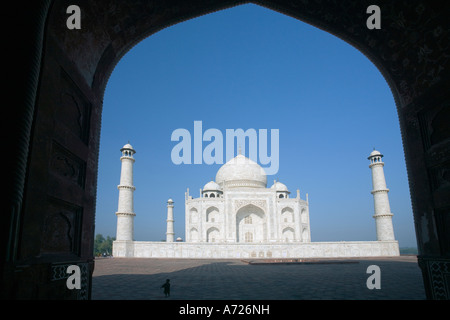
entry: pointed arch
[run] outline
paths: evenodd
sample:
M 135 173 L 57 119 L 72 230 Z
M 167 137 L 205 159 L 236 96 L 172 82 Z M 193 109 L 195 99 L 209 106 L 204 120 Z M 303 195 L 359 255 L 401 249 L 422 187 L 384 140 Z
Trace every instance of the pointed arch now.
M 248 2 L 235 0 L 213 0 L 205 2 L 178 1 L 162 2 L 156 6 L 152 1 L 141 1 L 132 6 L 123 1 L 92 2 L 85 22 L 92 27 L 83 31 L 84 37 L 80 38 L 78 33 L 60 32 L 60 13 L 65 11 L 65 2 L 45 0 L 33 4 L 29 19 L 22 20 L 27 25 L 23 30 L 33 30 L 24 42 L 31 56 L 25 67 L 16 71 L 30 82 L 20 86 L 21 106 L 9 114 L 11 121 L 19 123 L 10 133 L 15 157 L 9 170 L 13 176 L 10 191 L 10 200 L 1 233 L 9 238 L 2 261 L 9 261 L 18 251 L 17 243 L 21 243 L 22 251 L 36 257 L 40 250 L 38 236 L 22 238 L 23 230 L 36 230 L 35 222 L 46 213 L 38 208 L 45 208 L 49 202 L 47 195 L 53 192 L 56 184 L 49 183 L 47 187 L 34 190 L 28 186 L 38 185 L 42 176 L 49 172 L 48 163 L 44 160 L 50 156 L 51 148 L 40 148 L 43 141 L 51 141 L 59 135 L 58 131 L 40 130 L 53 115 L 44 106 L 58 100 L 63 84 L 59 77 L 63 69 L 74 82 L 65 84 L 70 88 L 83 91 L 87 104 L 92 107 L 90 123 L 83 139 L 90 144 L 75 143 L 65 145 L 68 151 L 82 156 L 82 160 L 90 163 L 83 178 L 86 183 L 84 194 L 79 197 L 86 200 L 77 204 L 83 213 L 83 220 L 95 222 L 95 194 L 98 157 L 101 113 L 104 88 L 115 65 L 126 52 L 144 38 L 164 28 L 191 18 Z M 448 24 L 445 16 L 432 4 L 425 1 L 421 2 L 421 10 L 406 10 L 401 12 L 411 24 L 409 29 L 399 28 L 393 33 L 385 30 L 375 33 L 360 26 L 358 16 L 364 16 L 365 2 L 352 2 L 349 6 L 336 1 L 290 1 L 256 0 L 250 1 L 311 24 L 352 44 L 373 61 L 386 78 L 396 101 L 400 122 L 410 185 L 415 186 L 411 191 L 420 255 L 428 297 L 432 297 L 435 289 L 428 266 L 444 260 L 449 223 L 443 218 L 448 201 L 448 192 L 435 193 L 435 187 L 421 181 L 435 179 L 438 174 L 435 169 L 446 165 L 449 159 L 448 155 L 429 163 L 425 160 L 430 154 L 429 114 L 443 108 L 448 100 L 448 60 L 441 40 L 449 34 L 441 31 L 432 37 L 424 36 Z M 398 18 L 398 8 L 408 7 L 408 0 L 383 2 L 385 25 L 395 25 Z M 418 45 L 409 38 L 411 29 L 423 39 L 422 47 L 432 51 L 433 59 L 425 59 L 413 49 Z M 80 232 L 81 252 L 92 252 L 92 232 Z M 45 272 L 33 272 L 33 282 L 48 285 L 43 279 L 51 279 Z M 61 190 L 71 190 L 70 181 L 56 185 Z M 83 255 L 78 262 L 92 264 L 92 257 Z M 427 25 L 417 17 L 430 11 Z M 29 268 L 38 268 L 38 261 Z M 424 199 L 422 194 L 434 194 Z M 36 155 L 37 149 L 45 151 Z M 399 69 L 402 62 L 409 62 Z M 415 68 L 420 61 L 422 68 Z M 49 296 L 53 289 L 46 289 Z M 92 226 L 87 223 L 83 230 Z
M 207 230 L 207 236 L 206 241 L 209 242 L 218 242 L 220 241 L 220 237 L 221 235 L 220 230 L 216 227 L 212 227 Z
M 281 211 L 281 219 L 282 223 L 293 223 L 294 221 L 294 210 L 290 207 L 284 207 Z
M 265 211 L 261 208 L 253 204 L 249 204 L 244 206 L 237 210 L 236 215 L 236 242 L 245 242 L 246 237 L 246 233 L 252 233 L 252 242 L 263 242 L 267 241 L 267 229 L 266 216 Z
M 291 227 L 287 227 L 282 230 L 282 240 L 286 242 L 292 242 L 296 240 L 295 237 L 295 232 L 293 228 Z
M 301 211 L 300 217 L 301 223 L 308 223 L 308 216 L 306 208 L 302 208 Z
M 207 208 L 206 213 L 206 221 L 209 222 L 219 222 L 220 220 L 220 213 L 219 209 L 215 206 L 211 206 Z

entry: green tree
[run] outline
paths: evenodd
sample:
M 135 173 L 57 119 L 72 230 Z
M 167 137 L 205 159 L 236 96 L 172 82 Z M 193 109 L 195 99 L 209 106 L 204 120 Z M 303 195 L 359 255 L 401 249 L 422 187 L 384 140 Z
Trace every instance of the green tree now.
M 112 253 L 112 244 L 115 239 L 114 237 L 107 236 L 105 240 L 104 236 L 102 234 L 98 234 L 95 236 L 94 245 L 94 255 L 97 256 L 104 254 L 111 255 Z

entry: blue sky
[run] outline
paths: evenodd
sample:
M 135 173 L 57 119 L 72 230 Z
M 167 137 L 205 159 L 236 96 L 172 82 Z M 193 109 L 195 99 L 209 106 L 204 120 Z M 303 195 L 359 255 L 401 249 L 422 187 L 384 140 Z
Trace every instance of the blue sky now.
M 361 52 L 334 36 L 300 21 L 257 5 L 247 4 L 196 18 L 165 29 L 145 39 L 129 51 L 116 66 L 105 90 L 102 123 L 95 232 L 115 237 L 120 171 L 120 148 L 129 141 L 136 150 L 134 167 L 135 201 L 135 240 L 165 240 L 167 199 L 175 200 L 175 237 L 184 237 L 184 193 L 188 187 L 193 197 L 199 197 L 199 190 L 215 176 L 221 165 L 191 164 L 174 165 L 171 159 L 171 150 L 178 143 L 171 141 L 171 133 L 178 128 L 187 129 L 193 135 L 194 121 L 202 121 L 203 129 L 217 128 L 225 135 L 225 129 L 279 129 L 279 172 L 268 177 L 268 188 L 276 178 L 287 186 L 294 196 L 298 188 L 303 198 L 309 193 L 311 233 L 312 241 L 376 240 L 371 179 L 368 156 L 374 147 L 384 154 L 385 172 L 396 237 L 401 247 L 416 246 L 411 203 L 396 106 L 390 89 L 379 71 Z

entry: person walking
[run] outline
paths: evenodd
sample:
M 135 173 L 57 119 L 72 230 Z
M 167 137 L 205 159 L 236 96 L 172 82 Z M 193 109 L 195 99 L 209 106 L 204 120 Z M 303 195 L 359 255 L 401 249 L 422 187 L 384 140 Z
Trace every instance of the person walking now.
M 164 292 L 165 296 L 166 297 L 170 296 L 170 279 L 167 279 L 165 283 L 160 287 L 163 288 L 164 288 Z

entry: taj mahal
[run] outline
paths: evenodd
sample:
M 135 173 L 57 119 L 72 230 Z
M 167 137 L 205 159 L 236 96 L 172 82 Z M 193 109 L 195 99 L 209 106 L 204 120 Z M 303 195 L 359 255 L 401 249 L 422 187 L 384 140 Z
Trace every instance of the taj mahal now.
M 119 190 L 116 239 L 113 243 L 113 257 L 171 258 L 234 258 L 238 259 L 255 258 L 320 258 L 343 257 L 399 256 L 399 246 L 395 239 L 389 202 L 383 167 L 382 154 L 374 149 L 368 158 L 372 176 L 372 191 L 374 202 L 374 215 L 377 240 L 370 241 L 311 242 L 311 235 L 308 193 L 303 200 L 298 189 L 293 196 L 287 186 L 277 180 L 268 188 L 266 173 L 260 165 L 240 153 L 220 167 L 214 180 L 207 182 L 196 198 L 191 195 L 188 188 L 185 194 L 185 242 L 175 238 L 174 229 L 174 203 L 172 199 L 167 200 L 167 224 L 166 241 L 134 241 L 134 217 L 133 194 L 135 189 L 133 182 L 133 169 L 135 149 L 128 143 L 121 149 L 122 155 L 120 159 L 122 163 Z

